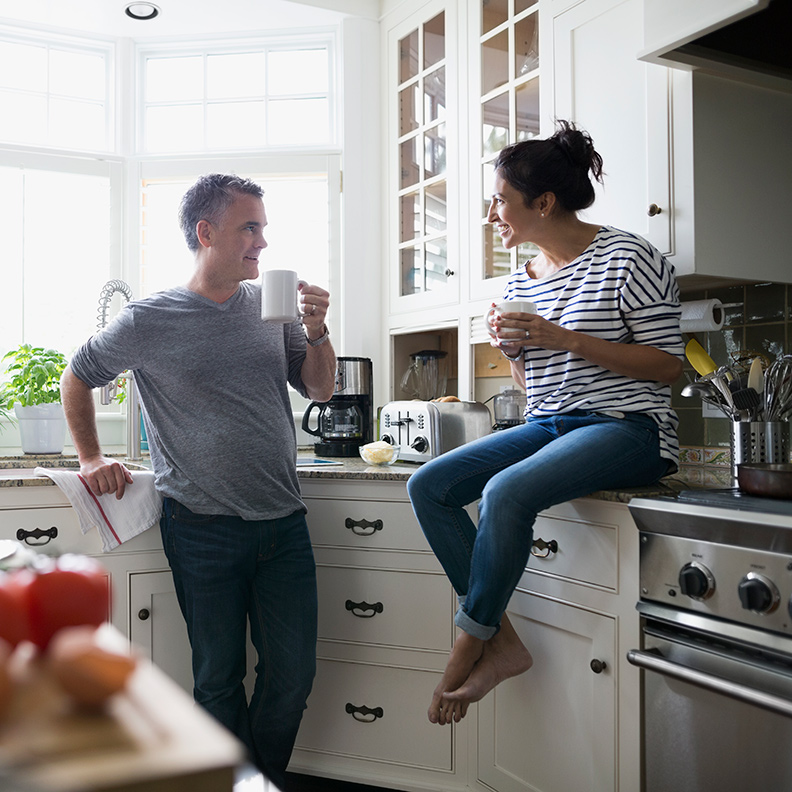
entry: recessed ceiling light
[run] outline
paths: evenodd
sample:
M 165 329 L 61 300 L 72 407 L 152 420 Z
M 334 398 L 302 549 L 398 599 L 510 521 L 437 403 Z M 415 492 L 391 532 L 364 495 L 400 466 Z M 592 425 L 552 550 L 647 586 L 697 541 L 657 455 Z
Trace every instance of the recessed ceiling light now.
M 126 15 L 136 20 L 149 20 L 158 16 L 160 12 L 159 7 L 150 2 L 136 2 L 128 4 L 125 8 Z

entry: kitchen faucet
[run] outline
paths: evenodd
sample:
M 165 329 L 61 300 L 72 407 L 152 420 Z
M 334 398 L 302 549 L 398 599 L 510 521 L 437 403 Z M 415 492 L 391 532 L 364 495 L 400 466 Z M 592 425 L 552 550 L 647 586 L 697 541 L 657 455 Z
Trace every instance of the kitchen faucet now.
M 130 370 L 123 373 L 115 380 L 107 384 L 100 389 L 100 403 L 107 406 L 116 395 L 118 390 L 117 380 L 124 378 L 127 382 L 126 393 L 127 409 L 127 430 L 126 435 L 127 451 L 125 461 L 136 462 L 142 460 L 140 421 L 140 403 L 133 372 Z M 133 299 L 132 291 L 127 283 L 118 279 L 107 281 L 100 294 L 99 303 L 97 330 L 101 330 L 107 325 L 107 313 L 110 301 L 114 294 L 119 293 L 129 302 Z

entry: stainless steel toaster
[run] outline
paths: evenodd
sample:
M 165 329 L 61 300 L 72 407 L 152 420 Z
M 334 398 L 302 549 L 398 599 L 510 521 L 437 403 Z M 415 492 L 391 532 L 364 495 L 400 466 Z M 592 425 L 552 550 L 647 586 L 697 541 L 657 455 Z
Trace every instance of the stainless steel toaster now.
M 399 461 L 425 462 L 447 451 L 490 433 L 492 421 L 489 411 L 484 404 L 477 402 L 441 402 L 413 400 L 390 402 L 381 409 L 379 421 L 379 439 L 387 441 L 400 448 Z

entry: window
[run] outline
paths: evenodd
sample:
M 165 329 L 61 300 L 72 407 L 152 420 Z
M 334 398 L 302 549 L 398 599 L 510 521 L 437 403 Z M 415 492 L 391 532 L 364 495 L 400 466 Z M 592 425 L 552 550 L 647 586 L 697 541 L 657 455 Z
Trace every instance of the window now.
M 189 51 L 142 51 L 141 80 L 143 92 L 141 151 L 153 153 L 264 149 L 268 147 L 325 146 L 334 142 L 332 91 L 331 47 L 329 40 L 301 41 L 290 44 L 278 41 L 248 43 L 231 47 L 215 47 Z
M 112 53 L 111 47 L 91 46 L 40 37 L 28 38 L 0 32 L 0 141 L 25 145 L 89 151 L 110 151 L 112 138 L 112 117 L 110 96 Z
M 68 168 L 74 164 L 59 160 L 50 167 L 18 167 L 0 166 L 0 214 L 4 221 L 4 259 L 2 267 L 3 288 L 0 292 L 0 323 L 1 355 L 23 342 L 57 349 L 68 355 L 96 330 L 98 297 L 104 282 L 120 273 L 120 257 L 117 252 L 120 220 L 112 199 L 114 188 L 120 195 L 121 167 L 117 164 L 84 162 L 82 172 L 56 169 L 55 165 Z

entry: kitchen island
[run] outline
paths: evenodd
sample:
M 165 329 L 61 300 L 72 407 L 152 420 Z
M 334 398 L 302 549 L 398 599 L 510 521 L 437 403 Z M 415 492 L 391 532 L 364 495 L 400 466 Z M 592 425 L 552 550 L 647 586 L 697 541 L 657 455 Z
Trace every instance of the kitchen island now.
M 454 640 L 456 598 L 414 518 L 404 484 L 417 467 L 409 462 L 374 468 L 357 459 L 343 459 L 341 464 L 298 468 L 316 558 L 320 608 L 317 676 L 290 768 L 297 772 L 406 790 L 475 790 L 565 792 L 573 788 L 609 792 L 640 787 L 639 671 L 626 662 L 626 651 L 639 645 L 638 600 L 638 534 L 626 505 L 632 497 L 669 494 L 690 486 L 728 486 L 729 471 L 686 469 L 650 488 L 600 493 L 552 508 L 537 518 L 531 558 L 509 606 L 510 618 L 536 660 L 530 672 L 505 682 L 473 708 L 461 723 L 444 727 L 429 724 L 425 712 Z M 0 538 L 15 538 L 19 530 L 57 533 L 30 540 L 46 552 L 83 552 L 100 557 L 112 580 L 114 625 L 185 689 L 191 689 L 189 647 L 157 529 L 150 530 L 104 555 L 96 530 L 83 535 L 67 499 L 50 479 L 31 476 L 36 463 L 74 466 L 74 458 L 0 459 Z M 313 456 L 308 449 L 300 452 L 301 462 Z

